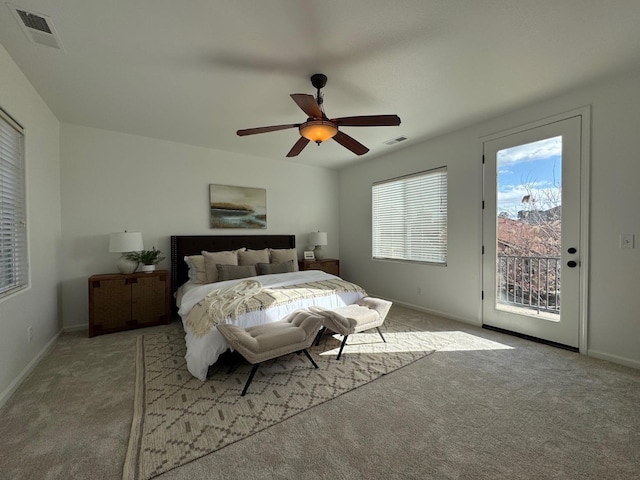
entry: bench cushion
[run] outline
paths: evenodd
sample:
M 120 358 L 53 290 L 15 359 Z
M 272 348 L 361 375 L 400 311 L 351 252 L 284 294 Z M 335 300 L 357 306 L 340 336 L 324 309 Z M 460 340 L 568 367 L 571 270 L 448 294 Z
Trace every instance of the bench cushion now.
M 323 316 L 306 310 L 296 310 L 280 321 L 247 328 L 243 328 L 229 324 L 218 325 L 218 329 L 225 338 L 232 349 L 236 350 L 248 361 L 253 364 L 259 363 L 267 360 L 308 348 L 312 343 L 322 325 Z
M 348 335 L 378 327 L 382 325 L 393 302 L 385 300 L 371 297 L 364 297 L 354 304 L 349 305 L 329 310 L 319 307 L 311 307 L 311 310 L 325 317 L 324 326 L 342 335 Z

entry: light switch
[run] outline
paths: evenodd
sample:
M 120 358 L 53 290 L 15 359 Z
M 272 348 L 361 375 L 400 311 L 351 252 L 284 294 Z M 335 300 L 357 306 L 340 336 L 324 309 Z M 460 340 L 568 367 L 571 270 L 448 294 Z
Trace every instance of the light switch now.
M 633 249 L 634 247 L 634 234 L 621 234 L 620 237 L 620 248 L 625 249 Z

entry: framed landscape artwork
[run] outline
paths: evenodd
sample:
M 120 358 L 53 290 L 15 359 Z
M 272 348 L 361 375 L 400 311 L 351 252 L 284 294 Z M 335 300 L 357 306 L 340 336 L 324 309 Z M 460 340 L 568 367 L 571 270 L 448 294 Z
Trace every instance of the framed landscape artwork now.
M 210 228 L 255 228 L 266 229 L 266 189 L 210 184 Z

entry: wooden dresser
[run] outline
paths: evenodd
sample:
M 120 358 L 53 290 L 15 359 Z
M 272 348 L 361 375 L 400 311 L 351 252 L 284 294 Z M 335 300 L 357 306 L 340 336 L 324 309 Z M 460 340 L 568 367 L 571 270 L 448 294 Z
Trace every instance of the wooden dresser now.
M 325 259 L 321 260 L 303 260 L 299 261 L 299 270 L 321 270 L 327 273 L 332 274 L 338 276 L 340 275 L 339 263 L 339 259 Z
M 169 272 L 164 269 L 149 273 L 117 274 L 104 274 L 91 276 L 88 280 L 89 308 L 89 337 L 97 335 L 150 326 L 169 323 L 170 319 L 170 289 Z

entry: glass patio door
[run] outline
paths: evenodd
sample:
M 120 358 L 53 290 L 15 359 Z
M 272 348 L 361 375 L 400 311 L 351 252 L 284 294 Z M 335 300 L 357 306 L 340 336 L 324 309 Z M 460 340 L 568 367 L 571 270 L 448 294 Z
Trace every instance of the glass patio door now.
M 581 114 L 546 124 L 524 129 L 484 141 L 483 280 L 483 324 L 576 348 L 580 344 L 581 270 L 580 258 L 582 254 L 581 229 Z

